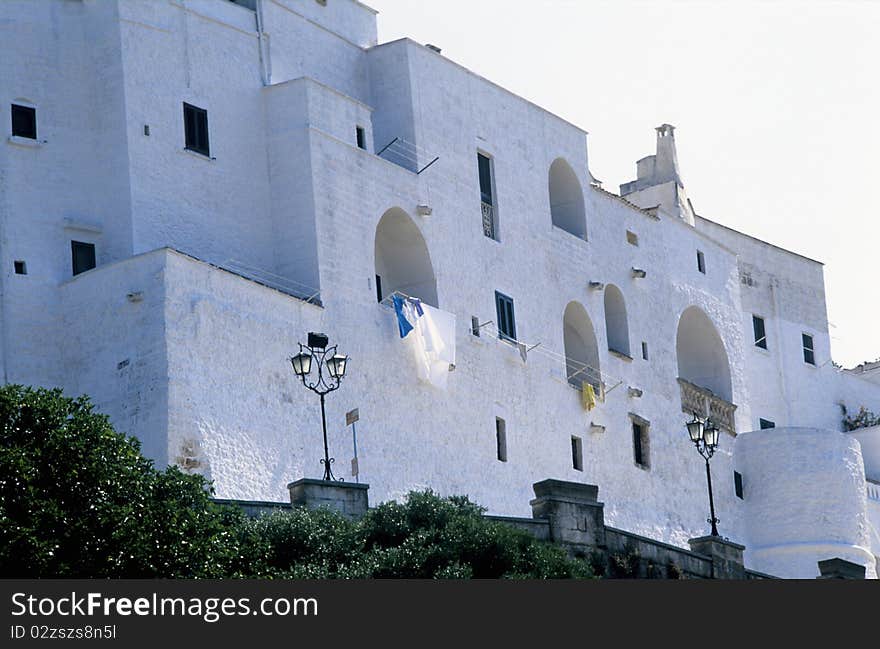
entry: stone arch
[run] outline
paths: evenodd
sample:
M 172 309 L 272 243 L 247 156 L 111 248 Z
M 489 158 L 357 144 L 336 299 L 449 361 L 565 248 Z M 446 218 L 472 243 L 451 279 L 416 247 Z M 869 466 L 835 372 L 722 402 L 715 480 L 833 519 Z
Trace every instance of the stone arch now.
M 593 325 L 585 308 L 579 302 L 573 301 L 566 306 L 563 319 L 564 349 L 566 360 L 566 376 L 569 383 L 580 388 L 584 380 L 596 386 L 601 382 L 598 345 Z
M 677 331 L 676 348 L 679 377 L 691 383 L 709 390 L 725 401 L 732 403 L 732 392 L 730 366 L 724 343 L 711 319 L 697 306 L 689 306 L 680 317 Z
M 608 284 L 604 293 L 604 305 L 607 341 L 609 350 L 630 356 L 630 348 L 627 313 L 625 301 L 622 293 L 619 288 L 614 285 Z
M 436 279 L 426 243 L 418 227 L 403 209 L 395 207 L 385 211 L 376 228 L 374 252 L 375 272 L 377 279 L 377 297 L 384 299 L 396 291 L 419 299 L 432 306 L 438 307 Z
M 552 224 L 582 239 L 586 239 L 586 223 L 583 190 L 576 174 L 570 165 L 562 158 L 557 158 L 551 165 L 549 172 L 549 192 Z

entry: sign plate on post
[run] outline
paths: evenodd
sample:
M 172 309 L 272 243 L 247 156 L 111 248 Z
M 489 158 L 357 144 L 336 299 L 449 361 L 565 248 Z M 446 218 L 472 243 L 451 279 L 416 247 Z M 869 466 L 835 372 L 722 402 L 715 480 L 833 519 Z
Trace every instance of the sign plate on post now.
M 346 424 L 348 427 L 359 420 L 359 409 L 356 408 L 346 413 Z
M 357 458 L 353 458 L 351 461 L 351 474 L 353 477 L 357 477 L 359 475 L 358 460 Z

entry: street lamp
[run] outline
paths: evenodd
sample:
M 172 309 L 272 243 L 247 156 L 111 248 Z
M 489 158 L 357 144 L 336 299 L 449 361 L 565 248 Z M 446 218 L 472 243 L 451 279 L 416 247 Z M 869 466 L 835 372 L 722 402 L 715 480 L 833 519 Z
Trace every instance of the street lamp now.
M 324 466 L 324 474 L 323 479 L 329 481 L 336 480 L 332 473 L 331 465 L 335 462 L 334 458 L 329 457 L 325 408 L 325 395 L 339 388 L 341 381 L 345 374 L 348 357 L 337 353 L 337 346 L 328 347 L 329 339 L 325 334 L 310 332 L 308 336 L 308 345 L 299 344 L 300 352 L 290 359 L 294 372 L 302 381 L 303 385 L 320 396 L 324 449 L 324 458 L 320 461 Z M 316 377 L 311 371 L 316 367 Z
M 719 442 L 719 430 L 716 424 L 709 418 L 702 422 L 694 412 L 694 419 L 686 423 L 689 438 L 694 444 L 700 454 L 705 460 L 710 509 L 710 518 L 706 521 L 711 523 L 711 536 L 718 536 L 717 525 L 718 520 L 715 515 L 710 466 L 709 461 L 714 454 Z

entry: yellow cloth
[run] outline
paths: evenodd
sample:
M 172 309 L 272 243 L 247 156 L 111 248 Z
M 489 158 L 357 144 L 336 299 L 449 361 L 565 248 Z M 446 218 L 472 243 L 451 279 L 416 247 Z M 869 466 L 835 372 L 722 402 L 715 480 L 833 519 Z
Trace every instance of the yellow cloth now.
M 582 404 L 585 410 L 590 411 L 596 406 L 596 398 L 593 385 L 585 381 L 582 384 Z

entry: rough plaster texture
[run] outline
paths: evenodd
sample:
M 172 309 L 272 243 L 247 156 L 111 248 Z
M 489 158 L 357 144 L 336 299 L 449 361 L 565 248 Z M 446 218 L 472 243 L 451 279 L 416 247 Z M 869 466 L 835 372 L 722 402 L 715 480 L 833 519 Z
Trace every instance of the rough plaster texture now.
M 810 578 L 818 576 L 817 561 L 838 557 L 866 566 L 867 578 L 876 578 L 875 560 L 871 550 L 870 529 L 866 512 L 866 488 L 861 450 L 855 440 L 843 434 L 820 429 L 791 427 L 749 432 L 737 437 L 736 462 L 744 481 L 747 565 L 757 570 L 787 578 Z
M 676 344 L 680 316 L 690 307 L 704 313 L 729 367 L 728 385 L 739 432 L 753 430 L 761 417 L 783 424 L 839 430 L 842 403 L 854 413 L 861 404 L 880 412 L 878 385 L 830 365 L 822 266 L 700 218 L 694 228 L 668 208 L 652 214 L 591 185 L 585 132 L 407 38 L 376 47 L 374 12 L 352 1 L 262 0 L 259 13 L 223 0 L 69 2 L 0 3 L 0 111 L 21 100 L 37 106 L 40 143 L 0 142 L 0 357 L 4 380 L 89 392 L 120 428 L 141 438 L 150 457 L 208 475 L 221 497 L 285 501 L 290 480 L 320 475 L 320 414 L 316 397 L 295 382 L 287 360 L 309 330 L 325 331 L 352 360 L 342 389 L 327 399 L 331 449 L 344 473 L 352 444 L 343 413 L 359 406 L 359 464 L 376 503 L 426 485 L 444 493 L 466 493 L 497 514 L 527 516 L 532 484 L 549 477 L 600 485 L 608 524 L 681 547 L 707 531 L 703 463 L 684 436 Z M 418 382 L 412 359 L 398 338 L 393 311 L 375 302 L 375 232 L 381 216 L 395 206 L 407 214 L 427 245 L 440 307 L 457 315 L 457 363 L 445 393 Z M 572 301 L 583 306 L 591 321 L 607 398 L 589 413 L 565 378 L 563 313 Z M 749 503 L 733 495 L 734 437 L 725 433 L 712 465 L 723 534 L 748 545 Z M 553 225 L 548 171 L 556 160 L 564 161 L 583 194 L 586 238 Z M 525 360 L 486 327 L 479 338 L 470 333 L 470 319 L 495 320 L 495 290 L 514 298 L 518 338 L 534 348 Z M 619 288 L 625 305 L 631 359 L 608 351 L 604 291 L 589 288 L 590 281 Z M 498 241 L 482 236 L 476 151 L 493 156 Z M 184 151 L 183 101 L 208 109 L 211 158 Z M 71 279 L 70 240 L 96 242 L 99 268 Z M 634 465 L 632 416 L 649 421 L 650 469 Z M 814 457 L 804 450 L 803 471 L 837 462 L 850 467 L 846 445 L 823 450 L 819 434 Z M 766 353 L 752 346 L 751 313 L 766 314 L 770 347 Z M 508 462 L 495 460 L 495 417 L 507 422 Z M 804 365 L 799 339 L 802 331 L 814 334 L 817 367 Z M 571 468 L 571 436 L 583 439 L 584 471 Z M 380 156 L 373 154 L 396 136 L 409 142 Z M 356 148 L 355 126 L 366 129 L 367 151 Z M 12 260 L 27 260 L 29 275 L 14 275 Z M 696 250 L 705 255 L 707 274 L 697 272 Z M 296 299 L 320 292 L 320 306 Z M 418 204 L 431 207 L 431 216 L 415 216 Z M 646 185 L 643 200 L 663 185 Z

